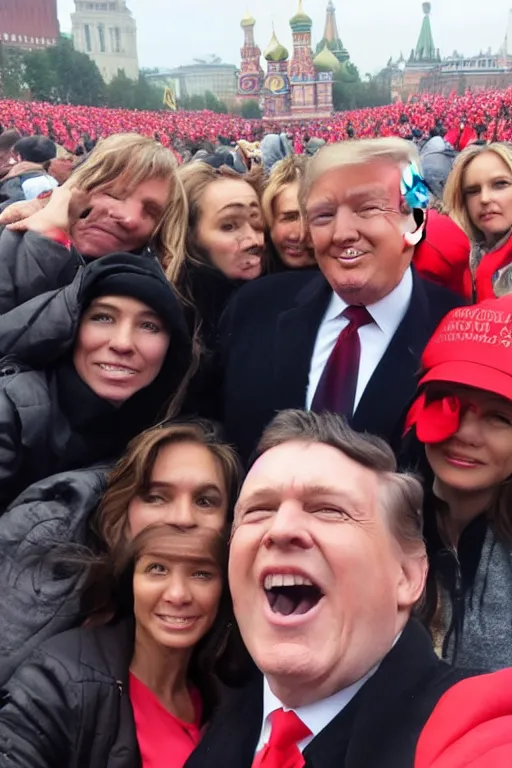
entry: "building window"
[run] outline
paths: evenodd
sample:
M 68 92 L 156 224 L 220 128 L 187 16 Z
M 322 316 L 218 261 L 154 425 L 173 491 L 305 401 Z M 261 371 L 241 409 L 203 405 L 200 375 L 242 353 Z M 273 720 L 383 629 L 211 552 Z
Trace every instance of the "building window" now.
M 105 40 L 105 28 L 103 24 L 99 24 L 98 26 L 99 44 L 100 48 L 100 52 L 105 53 L 106 49 Z
M 114 31 L 115 43 L 115 52 L 118 53 L 121 51 L 121 38 L 120 31 L 119 27 L 116 27 Z
M 90 26 L 87 24 L 85 24 L 84 27 L 85 43 L 85 47 L 87 52 L 91 52 L 92 48 L 91 43 L 91 37 Z

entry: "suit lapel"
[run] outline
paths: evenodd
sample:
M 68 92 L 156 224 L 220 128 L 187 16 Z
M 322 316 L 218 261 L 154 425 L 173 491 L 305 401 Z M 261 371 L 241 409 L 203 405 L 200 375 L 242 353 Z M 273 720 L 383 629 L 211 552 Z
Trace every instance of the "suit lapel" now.
M 414 279 L 410 305 L 402 321 L 367 386 L 351 421 L 353 428 L 357 431 L 369 431 L 375 434 L 389 436 L 393 433 L 405 410 L 415 393 L 421 357 L 425 346 L 434 329 L 426 293 L 420 279 L 413 273 Z
M 429 637 L 425 630 L 413 619 L 405 628 L 399 640 L 381 664 L 374 676 L 367 682 L 345 710 L 339 713 L 305 750 L 306 768 L 370 768 L 374 766 L 381 768 L 411 768 L 416 742 L 423 723 L 419 714 L 419 722 L 408 719 L 416 696 L 438 675 L 440 664 L 432 649 Z
M 331 294 L 331 288 L 321 273 L 314 275 L 309 283 L 298 292 L 295 307 L 281 314 L 278 320 L 275 351 L 276 353 L 274 403 L 275 411 L 287 408 L 305 408 L 310 366 L 316 338 L 321 321 L 326 311 Z

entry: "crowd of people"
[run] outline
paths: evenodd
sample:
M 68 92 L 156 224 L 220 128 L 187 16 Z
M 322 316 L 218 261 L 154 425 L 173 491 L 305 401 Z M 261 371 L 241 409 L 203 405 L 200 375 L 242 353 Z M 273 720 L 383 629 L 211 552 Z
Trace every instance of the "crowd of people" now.
M 500 139 L 506 139 L 509 92 L 445 102 L 433 96 L 377 112 L 333 118 L 333 124 L 259 134 L 226 116 L 209 125 L 190 115 L 146 115 L 86 109 L 73 125 L 66 108 L 0 102 L 0 368 L 0 768 L 219 768 L 508 768 L 512 763 L 512 358 L 512 148 L 504 141 L 494 141 L 493 110 Z
M 183 142 L 191 144 L 203 141 L 215 141 L 219 135 L 231 141 L 245 140 L 254 141 L 265 130 L 283 131 L 283 124 L 263 124 L 261 120 L 249 120 L 235 115 L 204 112 L 169 111 L 149 112 L 5 100 L 0 100 L 0 125 L 9 128 L 15 127 L 22 135 L 45 134 L 70 151 L 74 151 L 84 134 L 94 139 L 103 138 L 115 133 L 135 132 L 156 138 L 166 146 L 179 147 Z M 440 119 L 448 129 L 458 129 L 461 120 L 478 128 L 488 137 L 508 142 L 512 137 L 512 87 L 505 91 L 468 92 L 463 95 L 452 94 L 448 97 L 423 93 L 405 103 L 399 102 L 387 106 L 336 113 L 329 119 L 306 121 L 285 126 L 293 136 L 297 152 L 307 136 L 316 136 L 329 141 L 339 141 L 349 138 L 371 138 L 383 136 L 405 136 L 413 130 L 426 136 Z

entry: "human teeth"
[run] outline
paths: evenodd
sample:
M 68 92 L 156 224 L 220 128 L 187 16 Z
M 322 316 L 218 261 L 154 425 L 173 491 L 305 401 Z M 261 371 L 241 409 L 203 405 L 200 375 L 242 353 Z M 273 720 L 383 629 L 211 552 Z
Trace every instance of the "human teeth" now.
M 109 372 L 118 372 L 130 374 L 134 374 L 136 372 L 131 369 L 124 367 L 120 366 L 116 366 L 104 364 L 100 364 L 100 368 Z
M 358 250 L 352 249 L 347 249 L 343 252 L 345 256 L 350 257 L 356 257 L 362 255 L 362 252 Z
M 177 625 L 184 625 L 192 622 L 194 617 L 179 617 L 167 616 L 161 615 L 160 618 L 167 623 Z
M 301 586 L 303 585 L 308 586 L 314 586 L 313 582 L 308 578 L 298 574 L 270 574 L 265 577 L 264 584 L 264 590 L 270 590 L 274 588 L 284 587 Z

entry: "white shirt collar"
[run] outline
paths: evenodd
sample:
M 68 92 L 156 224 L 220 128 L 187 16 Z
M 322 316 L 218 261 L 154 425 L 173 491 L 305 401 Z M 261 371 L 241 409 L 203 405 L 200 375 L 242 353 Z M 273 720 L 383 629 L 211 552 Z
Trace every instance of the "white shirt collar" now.
M 344 709 L 368 680 L 372 677 L 381 664 L 377 664 L 359 681 L 327 698 L 293 710 L 301 720 L 309 729 L 314 737 L 324 729 L 338 713 Z M 272 691 L 265 676 L 263 692 L 263 726 L 270 723 L 270 715 L 276 710 L 282 708 L 286 711 L 289 709 L 282 704 Z
M 404 317 L 409 305 L 412 293 L 413 283 L 412 271 L 409 266 L 405 272 L 399 284 L 387 296 L 375 303 L 366 307 L 381 331 L 391 339 Z M 349 305 L 339 296 L 333 292 L 331 299 L 324 318 L 324 322 L 338 318 Z

